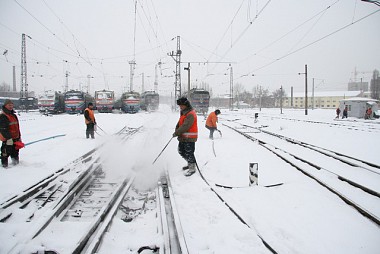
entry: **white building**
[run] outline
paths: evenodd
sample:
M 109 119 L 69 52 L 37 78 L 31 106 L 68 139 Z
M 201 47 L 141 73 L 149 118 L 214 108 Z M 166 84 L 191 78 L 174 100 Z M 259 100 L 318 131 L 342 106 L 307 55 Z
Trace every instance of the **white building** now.
M 355 97 L 362 96 L 362 91 L 327 91 L 325 92 L 315 92 L 314 95 L 310 91 L 308 94 L 308 99 L 307 97 L 308 104 L 308 108 L 338 108 L 340 100 Z M 305 108 L 305 93 L 294 93 L 293 98 L 290 96 L 286 97 L 283 102 L 283 107 L 301 108 Z

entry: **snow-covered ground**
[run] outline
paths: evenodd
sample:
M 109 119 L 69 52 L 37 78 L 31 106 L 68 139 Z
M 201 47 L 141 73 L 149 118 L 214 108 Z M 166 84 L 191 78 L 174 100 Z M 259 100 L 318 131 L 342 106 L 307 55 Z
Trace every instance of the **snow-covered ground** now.
M 0 199 L 1 203 L 26 189 L 41 179 L 58 170 L 95 147 L 107 148 L 103 155 L 114 169 L 115 178 L 129 170 L 139 173 L 137 179 L 143 189 L 156 185 L 161 171 L 169 172 L 178 211 L 190 253 L 270 253 L 260 238 L 264 239 L 278 253 L 378 253 L 380 245 L 380 227 L 363 216 L 328 190 L 258 144 L 234 132 L 227 125 L 248 132 L 247 125 L 264 129 L 288 137 L 380 165 L 380 157 L 377 150 L 380 133 L 380 120 L 370 120 L 350 119 L 335 121 L 335 110 L 309 110 L 306 117 L 303 110 L 285 109 L 281 115 L 279 109 L 252 109 L 232 111 L 222 108 L 219 123 L 222 137 L 216 132 L 214 141 L 208 140 L 208 130 L 204 128 L 205 118 L 198 116 L 199 137 L 195 152 L 199 168 L 208 184 L 201 178 L 199 172 L 190 177 L 185 177 L 181 169 L 185 162 L 177 153 L 177 141 L 171 138 L 178 116 L 178 112 L 171 112 L 169 107 L 161 104 L 159 112 L 130 114 L 96 114 L 99 135 L 93 140 L 85 138 L 85 127 L 83 115 L 67 115 L 41 116 L 38 112 L 19 113 L 23 143 L 29 144 L 20 152 L 20 165 L 0 170 Z M 135 145 L 127 150 L 120 149 L 113 135 L 125 126 L 133 128 L 142 126 L 143 139 L 131 140 Z M 0 223 L 0 254 L 7 250 L 7 243 L 16 233 L 24 229 L 6 227 L 5 223 Z M 249 186 L 249 164 L 254 162 L 259 164 L 259 186 Z M 210 190 L 210 186 L 240 215 L 245 223 L 239 220 L 221 200 Z M 128 253 L 124 244 L 115 245 L 110 253 Z M 375 197 L 372 205 L 376 214 L 380 215 L 380 201 Z M 362 180 L 380 187 L 380 182 L 375 178 Z M 168 142 L 168 146 L 156 162 L 151 164 Z M 253 115 L 259 111 L 259 121 L 255 124 Z M 260 135 L 259 129 L 251 129 L 252 135 Z M 216 185 L 235 187 L 231 189 L 221 188 Z M 324 162 L 325 167 L 334 166 Z M 272 187 L 264 187 L 279 184 L 283 185 Z M 122 231 L 117 234 L 122 237 Z

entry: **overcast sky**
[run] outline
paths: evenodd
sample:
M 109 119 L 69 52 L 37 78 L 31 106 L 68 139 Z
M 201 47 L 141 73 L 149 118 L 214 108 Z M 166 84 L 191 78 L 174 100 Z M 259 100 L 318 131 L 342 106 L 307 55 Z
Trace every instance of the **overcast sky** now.
M 188 73 L 182 69 L 191 61 L 191 85 L 198 88 L 204 83 L 208 84 L 214 95 L 229 93 L 231 64 L 234 84 L 241 84 L 248 92 L 258 85 L 273 91 L 283 86 L 288 95 L 293 85 L 295 92 L 304 92 L 304 74 L 305 64 L 308 64 L 309 90 L 314 82 L 316 91 L 345 90 L 349 81 L 369 82 L 374 69 L 380 69 L 380 6 L 356 0 L 283 0 L 279 1 L 241 0 L 230 1 L 224 0 L 138 0 L 110 0 L 106 1 L 96 0 L 0 0 L 0 83 L 6 82 L 12 86 L 12 65 L 16 66 L 17 89 L 20 90 L 21 54 L 21 40 L 23 32 L 29 36 L 26 40 L 27 69 L 29 90 L 39 92 L 49 89 L 62 90 L 66 82 L 65 73 L 69 72 L 68 85 L 74 89 L 85 88 L 90 82 L 90 91 L 106 88 L 114 90 L 119 94 L 130 88 L 130 61 L 136 61 L 133 89 L 141 92 L 144 75 L 144 89 L 153 89 L 156 72 L 160 95 L 174 93 L 174 79 L 175 63 L 168 53 L 177 49 L 177 36 L 180 36 L 182 84 L 187 86 Z

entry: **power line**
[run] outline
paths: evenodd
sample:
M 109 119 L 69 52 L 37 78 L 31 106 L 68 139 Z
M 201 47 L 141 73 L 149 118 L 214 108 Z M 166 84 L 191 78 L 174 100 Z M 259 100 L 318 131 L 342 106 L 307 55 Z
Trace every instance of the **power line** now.
M 273 61 L 258 68 L 253 71 L 249 72 L 248 75 L 253 73 L 254 72 L 262 69 L 274 63 L 287 57 L 304 49 L 320 41 L 329 37 L 334 34 L 339 32 L 369 17 L 375 14 L 380 11 L 380 9 L 378 10 L 373 12 L 361 18 L 334 31 L 306 45 L 288 53 L 274 60 Z
M 214 56 L 214 51 L 215 53 L 223 40 L 228 31 L 232 25 L 236 17 L 240 11 L 241 8 L 245 0 L 243 0 L 240 5 L 238 9 L 235 13 L 235 14 L 232 19 L 230 23 L 224 33 L 222 37 L 215 48 L 212 52 L 208 59 L 209 61 L 211 57 L 213 54 Z
M 56 38 L 67 47 L 67 48 L 76 53 L 78 53 L 78 52 L 74 50 L 63 40 L 59 37 L 50 29 L 45 25 L 30 12 L 22 5 L 16 0 L 13 0 L 23 9 L 33 18 L 42 26 L 48 31 Z M 79 57 L 86 61 L 89 65 L 93 65 L 88 60 L 84 58 L 79 54 Z
M 332 4 L 328 6 L 314 15 L 303 22 L 299 25 L 294 28 L 288 32 L 281 36 L 277 39 L 270 43 L 266 46 L 254 53 L 250 55 L 241 61 L 239 62 L 243 62 L 263 51 L 271 46 L 284 38 L 290 34 L 297 30 L 304 25 L 315 18 L 315 17 L 319 16 L 325 12 L 334 5 L 341 0 L 337 0 Z

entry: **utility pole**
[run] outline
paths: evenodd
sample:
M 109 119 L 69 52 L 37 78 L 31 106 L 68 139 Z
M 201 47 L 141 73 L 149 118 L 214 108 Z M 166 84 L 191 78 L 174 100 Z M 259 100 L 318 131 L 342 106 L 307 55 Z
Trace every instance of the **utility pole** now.
M 282 114 L 283 113 L 282 110 L 282 102 L 283 88 L 281 84 L 280 93 L 280 113 Z
M 133 60 L 129 61 L 130 67 L 130 91 L 133 91 L 133 87 L 134 73 L 136 63 L 135 58 L 136 39 L 136 23 L 137 5 L 137 0 L 135 0 L 135 4 L 134 21 L 134 41 L 133 56 Z
M 259 104 L 260 110 L 261 112 L 262 104 L 262 88 L 260 85 L 260 91 L 259 100 Z
M 66 77 L 65 88 L 65 90 L 64 88 L 65 94 L 68 90 L 68 79 L 69 73 L 67 70 L 65 76 Z
M 129 61 L 130 67 L 130 89 L 128 90 L 133 91 L 133 87 L 134 73 L 136 63 L 135 60 L 131 60 L 133 61 Z
M 13 92 L 16 92 L 17 91 L 16 86 L 16 73 L 15 66 L 13 66 Z
M 180 96 L 181 98 L 181 70 L 180 66 L 181 62 L 181 56 L 182 52 L 180 48 L 180 36 L 177 36 L 177 49 L 175 53 L 173 51 L 167 54 L 170 56 L 174 59 L 176 63 L 175 82 L 175 100 L 177 100 Z
M 26 110 L 28 106 L 27 104 L 28 100 L 27 101 L 28 93 L 27 73 L 26 54 L 26 41 L 25 34 L 22 34 L 22 40 L 21 59 L 21 84 L 20 97 L 22 106 L 24 106 Z
M 304 74 L 305 76 L 305 115 L 308 115 L 308 98 L 307 94 L 308 92 L 307 87 L 308 89 L 307 82 L 307 65 L 305 65 L 305 72 L 303 73 L 298 73 L 299 75 Z
M 188 67 L 186 67 L 183 69 L 188 71 L 188 89 L 187 90 L 189 93 L 190 89 L 190 62 L 188 62 Z
M 157 66 L 161 66 L 161 62 L 158 62 L 155 66 L 155 76 L 154 87 L 154 91 L 157 92 L 158 92 L 158 79 Z
M 307 76 L 307 65 L 305 65 L 305 115 L 308 115 L 308 91 Z
M 90 81 L 91 75 L 87 75 L 88 80 L 87 87 L 87 93 L 90 93 Z
M 145 89 L 144 88 L 144 73 L 142 73 L 142 93 L 143 93 Z
M 314 110 L 314 79 L 313 77 L 312 90 L 312 110 Z
M 233 110 L 233 69 L 230 63 L 230 110 Z
M 291 88 L 291 108 L 293 108 L 293 85 Z

